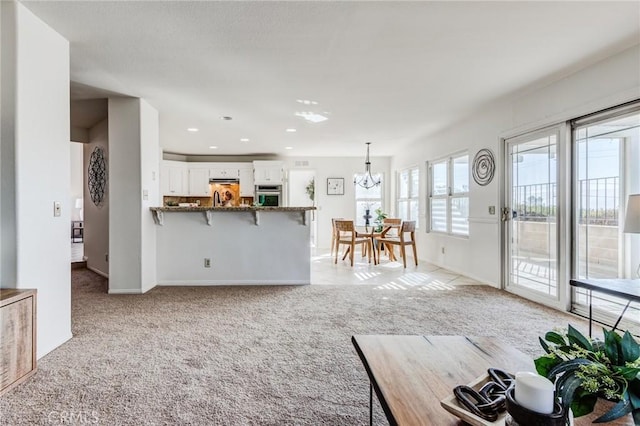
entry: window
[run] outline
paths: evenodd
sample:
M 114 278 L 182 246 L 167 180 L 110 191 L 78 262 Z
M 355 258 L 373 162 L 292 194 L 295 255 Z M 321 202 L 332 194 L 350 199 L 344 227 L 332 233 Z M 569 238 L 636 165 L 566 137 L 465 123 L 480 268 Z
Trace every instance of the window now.
M 374 179 L 380 179 L 380 184 L 371 188 L 367 189 L 355 184 L 355 191 L 356 213 L 355 226 L 366 226 L 366 221 L 365 216 L 368 209 L 371 217 L 368 224 L 372 224 L 376 217 L 375 210 L 382 207 L 383 203 L 382 194 L 382 189 L 384 182 L 381 174 L 373 174 Z M 362 174 L 355 174 L 353 178 L 358 179 L 364 176 Z
M 398 175 L 398 188 L 397 211 L 398 217 L 404 220 L 409 220 L 416 221 L 416 227 L 418 227 L 419 199 L 419 171 L 418 167 L 413 168 L 400 171 Z
M 469 235 L 468 215 L 469 209 L 469 157 L 467 153 L 463 153 L 444 159 L 428 163 L 429 179 L 429 219 L 431 231 L 465 236 Z

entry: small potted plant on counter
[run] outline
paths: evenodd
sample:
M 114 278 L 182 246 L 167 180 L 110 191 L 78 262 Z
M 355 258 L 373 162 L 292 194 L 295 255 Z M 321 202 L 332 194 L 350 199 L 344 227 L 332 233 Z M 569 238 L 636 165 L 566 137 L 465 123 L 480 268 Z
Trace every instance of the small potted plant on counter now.
M 610 410 L 596 419 L 593 423 L 605 423 L 632 413 L 635 425 L 640 425 L 640 347 L 628 330 L 622 336 L 614 331 L 604 330 L 604 341 L 587 338 L 569 324 L 567 332 L 549 331 L 539 340 L 546 354 L 536 359 L 535 364 L 537 372 L 555 383 L 556 396 L 560 398 L 566 409 L 571 408 L 575 418 L 592 412 L 599 398 L 603 398 L 615 404 Z

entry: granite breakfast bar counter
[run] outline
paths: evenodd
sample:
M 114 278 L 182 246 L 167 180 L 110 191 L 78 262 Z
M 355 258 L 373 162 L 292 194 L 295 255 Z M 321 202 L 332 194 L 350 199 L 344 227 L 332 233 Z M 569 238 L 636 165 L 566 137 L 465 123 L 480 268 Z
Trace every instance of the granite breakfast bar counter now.
M 154 207 L 150 209 L 156 223 L 157 285 L 278 285 L 282 284 L 297 285 L 310 284 L 310 229 L 308 217 L 316 207 Z

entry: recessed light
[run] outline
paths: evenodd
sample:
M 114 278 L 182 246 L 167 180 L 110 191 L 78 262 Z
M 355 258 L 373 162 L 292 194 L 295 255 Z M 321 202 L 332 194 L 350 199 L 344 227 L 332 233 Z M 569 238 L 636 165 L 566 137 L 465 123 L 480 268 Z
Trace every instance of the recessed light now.
M 216 146 L 209 146 L 210 149 L 218 149 L 218 147 Z
M 290 146 L 288 146 L 284 148 L 287 150 L 291 150 L 294 148 Z
M 318 103 L 317 101 L 309 100 L 303 99 L 305 100 L 299 99 L 295 101 L 297 102 L 306 105 L 317 105 Z
M 284 131 L 291 133 L 297 132 L 297 129 L 293 128 L 288 128 Z
M 250 139 L 248 138 L 241 138 L 240 141 L 243 142 L 249 142 Z
M 200 130 L 197 128 L 187 128 L 187 131 L 192 132 L 197 132 Z
M 293 114 L 297 116 L 301 117 L 310 122 L 317 123 L 322 122 L 328 120 L 328 117 L 310 111 L 308 112 L 297 112 Z
M 230 116 L 221 116 L 220 118 L 223 120 L 228 121 L 234 119 Z

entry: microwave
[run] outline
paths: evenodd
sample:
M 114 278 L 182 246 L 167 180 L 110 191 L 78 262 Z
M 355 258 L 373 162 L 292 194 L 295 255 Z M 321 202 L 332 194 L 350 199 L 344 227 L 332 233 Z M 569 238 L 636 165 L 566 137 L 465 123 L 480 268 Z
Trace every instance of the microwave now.
M 282 207 L 282 189 L 281 185 L 257 185 L 255 192 L 255 200 L 259 205 L 267 207 Z

